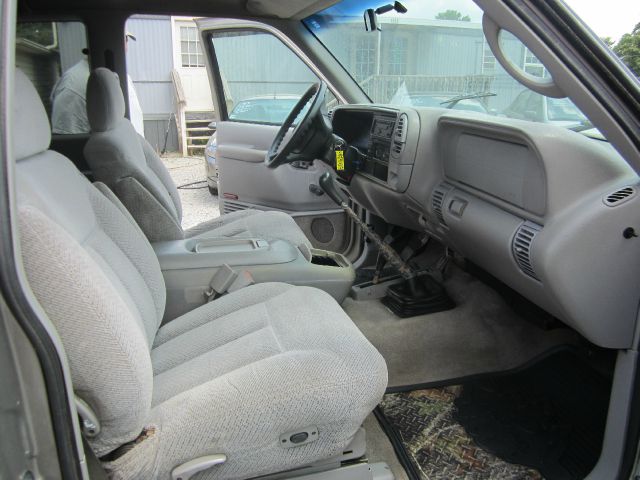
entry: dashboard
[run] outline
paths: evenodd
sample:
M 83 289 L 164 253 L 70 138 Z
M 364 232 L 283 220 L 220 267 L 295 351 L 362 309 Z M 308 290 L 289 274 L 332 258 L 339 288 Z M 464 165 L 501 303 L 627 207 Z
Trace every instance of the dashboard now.
M 497 117 L 477 113 L 434 108 L 392 108 L 381 105 L 344 105 L 333 111 L 333 132 L 347 142 L 344 166 L 336 174 L 354 201 L 391 224 L 426 232 L 487 271 L 600 346 L 614 348 L 631 347 L 640 295 L 640 239 L 626 236 L 629 227 L 640 233 L 639 177 L 609 144 L 556 126 Z
M 335 109 L 333 119 L 334 133 L 343 138 L 350 147 L 345 153 L 344 169 L 336 169 L 337 177 L 348 184 L 356 173 L 395 191 L 405 191 L 408 186 L 411 175 L 411 164 L 415 155 L 415 141 L 408 146 L 406 132 L 412 119 L 416 126 L 418 119 L 416 112 L 406 112 L 381 107 L 374 109 L 370 108 L 358 109 Z

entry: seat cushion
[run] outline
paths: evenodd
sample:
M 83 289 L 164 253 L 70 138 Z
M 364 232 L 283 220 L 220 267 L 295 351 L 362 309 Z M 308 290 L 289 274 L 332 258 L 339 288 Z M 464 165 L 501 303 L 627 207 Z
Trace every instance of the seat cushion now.
M 244 210 L 223 215 L 219 217 L 197 225 L 185 231 L 186 238 L 196 237 L 201 238 L 258 238 L 270 241 L 279 239 L 288 241 L 296 246 L 305 245 L 311 248 L 311 244 L 301 229 L 292 217 L 284 212 L 274 211 Z
M 387 384 L 387 374 L 384 360 L 330 296 L 317 289 L 273 283 L 251 286 L 228 295 L 171 322 L 159 331 L 159 342 L 151 352 L 155 372 L 153 402 L 149 425 L 154 427 L 153 441 L 137 446 L 120 461 L 129 464 L 137 449 L 155 460 L 145 464 L 144 478 L 167 478 L 171 469 L 181 463 L 200 456 L 217 453 L 227 454 L 228 462 L 200 474 L 198 479 L 225 479 L 246 478 L 303 465 L 340 453 L 346 447 L 366 416 L 381 399 Z M 317 426 L 319 437 L 316 441 L 293 448 L 285 448 L 280 444 L 279 435 Z

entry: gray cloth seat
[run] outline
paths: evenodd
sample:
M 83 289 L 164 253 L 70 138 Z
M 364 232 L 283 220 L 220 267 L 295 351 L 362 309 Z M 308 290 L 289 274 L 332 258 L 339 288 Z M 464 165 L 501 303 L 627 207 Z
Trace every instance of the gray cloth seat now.
M 34 295 L 56 328 L 69 362 L 75 394 L 89 404 L 101 422 L 101 433 L 87 440 L 113 478 L 169 479 L 172 468 L 201 456 L 225 453 L 228 461 L 198 474 L 197 479 L 242 479 L 296 468 L 338 454 L 347 446 L 364 419 L 381 399 L 387 383 L 386 362 L 329 295 L 314 288 L 275 283 L 254 285 L 225 296 L 160 326 L 167 294 L 157 258 L 141 229 L 104 184 L 91 184 L 68 159 L 48 149 L 50 140 L 49 125 L 43 106 L 31 82 L 17 70 L 13 125 L 16 165 L 19 235 L 25 273 Z M 318 440 L 291 448 L 281 446 L 280 435 L 306 428 L 317 428 Z
M 196 236 L 209 238 L 226 237 L 254 237 L 270 240 L 280 239 L 289 241 L 296 246 L 304 244 L 310 247 L 310 242 L 291 216 L 283 212 L 250 210 L 227 214 L 184 231 L 181 226 L 182 207 L 177 189 L 166 168 L 150 144 L 136 132 L 130 121 L 126 118 L 124 97 L 117 76 L 107 68 L 98 68 L 91 73 L 87 86 L 87 113 L 91 129 L 91 136 L 84 149 L 84 155 L 97 181 L 105 183 L 118 197 L 130 212 L 151 242 L 186 238 Z

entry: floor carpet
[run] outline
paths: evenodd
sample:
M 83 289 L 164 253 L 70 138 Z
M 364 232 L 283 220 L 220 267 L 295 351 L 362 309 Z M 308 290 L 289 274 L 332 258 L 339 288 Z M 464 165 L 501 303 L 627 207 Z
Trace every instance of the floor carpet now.
M 444 285 L 457 306 L 452 310 L 409 318 L 398 318 L 378 300 L 357 301 L 347 297 L 342 307 L 368 339 L 382 354 L 388 366 L 390 387 L 436 382 L 475 374 L 513 369 L 560 345 L 575 344 L 581 341 L 579 335 L 567 328 L 544 330 L 523 320 L 494 289 L 451 264 Z
M 589 367 L 583 359 L 568 349 L 553 354 L 526 368 L 510 373 L 472 378 L 455 385 L 386 394 L 376 413 L 411 479 L 533 479 L 570 480 L 582 478 L 594 467 L 600 453 L 610 389 L 610 380 Z

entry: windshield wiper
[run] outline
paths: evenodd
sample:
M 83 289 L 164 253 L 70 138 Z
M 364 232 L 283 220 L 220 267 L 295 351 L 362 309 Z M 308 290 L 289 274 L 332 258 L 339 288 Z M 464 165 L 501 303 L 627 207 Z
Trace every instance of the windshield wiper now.
M 449 99 L 445 100 L 440 103 L 442 105 L 449 105 L 447 108 L 451 109 L 459 102 L 463 100 L 481 98 L 489 97 L 498 95 L 496 93 L 488 92 L 477 92 L 477 93 L 462 95 L 455 96 Z
M 594 128 L 594 126 L 590 121 L 586 120 L 577 125 L 569 128 L 569 130 L 575 131 L 576 132 L 580 132 Z

